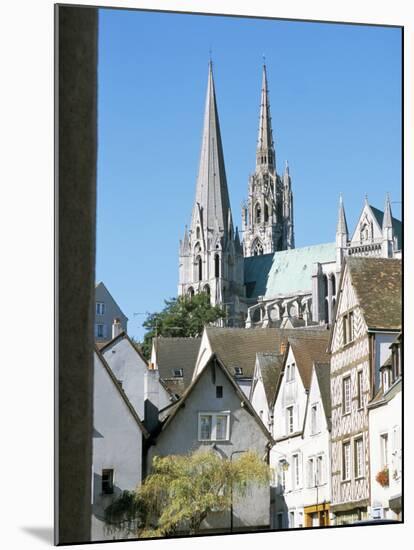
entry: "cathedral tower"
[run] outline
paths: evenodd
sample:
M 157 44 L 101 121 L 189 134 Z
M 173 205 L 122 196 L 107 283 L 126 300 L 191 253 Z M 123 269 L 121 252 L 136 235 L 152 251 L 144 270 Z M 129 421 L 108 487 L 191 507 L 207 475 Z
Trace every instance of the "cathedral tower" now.
M 207 91 L 200 161 L 190 229 L 185 228 L 184 239 L 180 241 L 179 264 L 179 280 L 178 295 L 190 295 L 203 291 L 209 293 L 212 305 L 222 305 L 227 311 L 228 316 L 226 323 L 230 326 L 239 326 L 243 321 L 240 309 L 241 305 L 239 299 L 244 296 L 243 274 L 243 255 L 237 228 L 234 232 L 227 184 L 211 61 L 209 65 Z
M 276 173 L 276 155 L 273 141 L 267 80 L 266 64 L 263 67 L 259 127 L 256 155 L 256 165 L 255 172 L 249 177 L 248 198 L 242 209 L 243 237 L 243 251 L 245 257 L 270 253 L 277 251 L 294 248 L 293 207 L 293 200 L 291 188 L 291 180 L 287 163 L 283 179 Z

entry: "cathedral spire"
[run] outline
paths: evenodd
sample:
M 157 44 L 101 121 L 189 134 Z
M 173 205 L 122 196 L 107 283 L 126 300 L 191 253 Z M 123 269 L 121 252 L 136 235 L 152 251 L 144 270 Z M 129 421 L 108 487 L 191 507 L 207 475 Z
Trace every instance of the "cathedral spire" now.
M 392 228 L 392 219 L 391 206 L 389 196 L 387 192 L 386 199 L 384 213 L 382 228 L 383 230 L 386 229 Z
M 263 166 L 268 167 L 275 167 L 275 154 L 273 140 L 270 111 L 270 106 L 268 94 L 267 77 L 266 65 L 263 64 L 262 82 L 259 124 L 256 159 L 256 170 Z
M 230 208 L 223 153 L 214 84 L 212 64 L 210 59 L 208 71 L 208 79 L 201 150 L 196 190 L 196 196 L 193 211 L 192 224 L 191 228 L 194 232 L 198 217 L 195 206 L 198 204 L 202 213 L 204 229 L 213 228 L 216 222 L 221 230 L 227 231 L 228 212 Z
M 343 201 L 342 194 L 340 194 L 339 209 L 338 213 L 337 232 L 338 235 L 345 235 L 347 240 L 348 240 L 348 230 Z

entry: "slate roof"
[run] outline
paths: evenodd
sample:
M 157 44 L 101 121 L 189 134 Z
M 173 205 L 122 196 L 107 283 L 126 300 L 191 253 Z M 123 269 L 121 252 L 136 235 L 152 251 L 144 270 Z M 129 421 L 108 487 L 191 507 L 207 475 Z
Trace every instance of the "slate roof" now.
M 273 401 L 276 391 L 283 365 L 283 354 L 277 353 L 261 352 L 257 354 L 257 360 L 260 370 L 262 376 L 263 384 L 268 404 L 270 405 Z
M 311 283 L 312 267 L 315 262 L 325 263 L 336 261 L 336 244 L 333 242 L 281 251 L 270 254 L 249 257 L 244 259 L 244 276 L 247 298 L 255 299 L 259 296 L 263 296 L 267 299 L 275 298 L 279 295 L 299 293 L 311 291 Z
M 391 259 L 366 257 L 350 257 L 346 260 L 354 287 L 367 324 L 369 329 L 401 330 L 402 314 L 402 286 L 401 259 Z
M 330 356 L 327 352 L 330 334 L 329 331 L 324 331 L 322 336 L 305 338 L 289 337 L 289 343 L 292 349 L 296 362 L 297 367 L 301 376 L 305 389 L 309 389 L 311 380 L 312 370 L 314 363 L 322 363 L 326 364 L 330 362 Z
M 398 249 L 401 249 L 402 245 L 402 222 L 396 218 L 392 217 L 392 226 L 394 235 L 397 237 Z M 381 229 L 382 227 L 384 215 L 384 212 L 376 208 L 371 205 L 369 205 Z
M 286 342 L 288 337 L 295 337 L 298 339 L 304 337 L 316 339 L 321 338 L 325 341 L 329 332 L 321 328 L 309 329 L 291 329 L 269 328 L 248 329 L 246 328 L 226 328 L 206 327 L 207 334 L 213 353 L 217 354 L 229 371 L 232 376 L 236 376 L 235 367 L 239 367 L 243 369 L 243 377 L 253 378 L 257 352 L 279 352 L 281 343 Z
M 317 378 L 321 396 L 323 406 L 328 426 L 329 431 L 331 431 L 331 395 L 330 364 L 317 363 L 315 366 L 315 373 Z
M 201 338 L 191 338 L 159 337 L 154 339 L 154 344 L 156 347 L 157 364 L 160 377 L 168 389 L 175 394 L 181 396 L 191 382 L 195 365 L 201 342 Z M 183 369 L 183 378 L 178 378 L 174 376 L 174 369 Z
M 258 425 L 271 444 L 274 444 L 274 440 L 248 399 L 223 364 L 219 357 L 214 354 L 209 360 L 205 367 L 201 370 L 193 381 L 186 389 L 184 393 L 180 399 L 170 407 L 163 410 L 169 415 L 164 414 L 165 421 L 161 429 L 162 432 L 167 428 L 181 407 L 185 406 L 185 402 L 192 392 L 201 378 L 205 375 L 209 368 L 219 367 L 240 399 L 242 405 L 255 419 Z

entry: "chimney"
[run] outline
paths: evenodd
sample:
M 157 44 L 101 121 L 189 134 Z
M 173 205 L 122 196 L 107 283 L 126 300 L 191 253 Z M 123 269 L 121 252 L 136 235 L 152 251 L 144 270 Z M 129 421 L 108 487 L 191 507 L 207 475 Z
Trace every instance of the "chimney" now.
M 112 328 L 112 337 L 113 339 L 117 337 L 123 330 L 121 323 L 119 318 L 115 318 L 113 321 Z
M 284 340 L 282 340 L 280 344 L 280 354 L 283 355 L 285 354 L 287 346 L 287 342 Z

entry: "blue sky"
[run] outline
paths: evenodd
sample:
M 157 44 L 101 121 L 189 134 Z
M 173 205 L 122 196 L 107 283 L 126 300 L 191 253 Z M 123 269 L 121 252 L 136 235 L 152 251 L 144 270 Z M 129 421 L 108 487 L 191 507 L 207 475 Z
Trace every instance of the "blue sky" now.
M 209 50 L 212 54 L 217 98 L 230 199 L 235 224 L 241 225 L 241 203 L 246 198 L 248 177 L 254 169 L 263 53 L 266 59 L 278 172 L 282 171 L 285 159 L 289 160 L 294 198 L 296 247 L 334 241 L 339 192 L 343 194 L 349 228 L 353 230 L 367 193 L 370 204 L 383 209 L 386 193 L 390 192 L 394 216 L 401 218 L 401 32 L 394 28 L 159 13 L 101 9 L 99 24 L 98 105 L 98 179 L 96 280 L 103 280 L 129 319 L 128 333 L 141 339 L 144 316 L 133 313 L 161 310 L 164 298 L 176 296 L 178 275 L 178 244 L 191 215 L 200 150 Z

